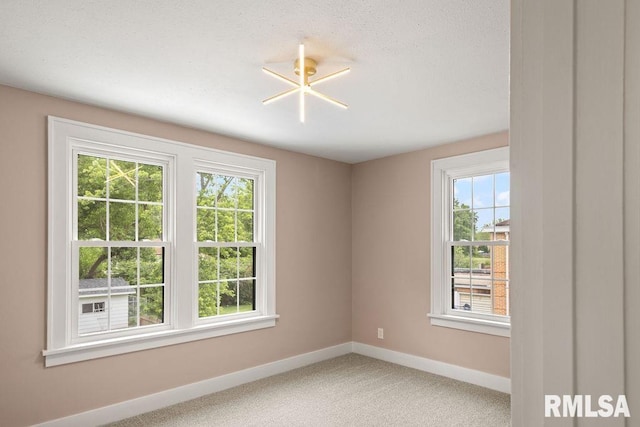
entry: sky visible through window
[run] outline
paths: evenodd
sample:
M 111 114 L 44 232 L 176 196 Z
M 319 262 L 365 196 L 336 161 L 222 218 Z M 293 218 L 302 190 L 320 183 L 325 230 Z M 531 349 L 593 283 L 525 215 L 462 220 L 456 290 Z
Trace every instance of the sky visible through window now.
M 509 171 L 504 173 L 492 174 L 459 179 L 454 180 L 454 198 L 459 202 L 459 208 L 466 209 L 473 209 L 477 219 L 476 226 L 476 233 L 484 227 L 501 220 L 505 220 L 510 218 L 509 206 L 510 204 Z

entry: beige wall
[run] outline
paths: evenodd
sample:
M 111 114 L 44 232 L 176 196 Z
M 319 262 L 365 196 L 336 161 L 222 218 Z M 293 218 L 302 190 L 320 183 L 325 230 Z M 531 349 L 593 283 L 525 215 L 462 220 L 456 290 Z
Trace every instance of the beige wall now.
M 351 341 L 351 210 L 350 165 L 257 145 L 165 123 L 0 86 L 0 289 L 0 425 L 25 425 L 65 416 L 322 348 Z M 277 160 L 277 311 L 281 317 L 274 328 L 44 369 L 42 353 L 46 340 L 47 174 L 46 115 L 52 115 L 165 138 Z
M 353 340 L 508 377 L 509 373 L 509 339 L 431 326 L 426 316 L 429 305 L 429 197 L 431 159 L 507 145 L 506 132 L 412 153 L 354 165 L 350 165 L 245 142 L 171 124 L 6 87 L 0 86 L 0 303 L 0 425 L 26 425 L 62 417 Z M 277 160 L 277 311 L 281 317 L 273 328 L 44 369 L 41 353 L 46 341 L 47 178 L 46 115 L 54 116 Z M 377 327 L 385 328 L 385 340 L 376 340 Z
M 352 177 L 353 261 L 353 340 L 359 342 L 462 366 L 502 376 L 509 377 L 509 339 L 430 325 L 427 315 L 430 305 L 430 162 L 434 159 L 508 145 L 508 136 L 505 132 L 401 155 L 375 160 L 354 165 Z M 377 339 L 378 327 L 384 328 L 384 340 Z

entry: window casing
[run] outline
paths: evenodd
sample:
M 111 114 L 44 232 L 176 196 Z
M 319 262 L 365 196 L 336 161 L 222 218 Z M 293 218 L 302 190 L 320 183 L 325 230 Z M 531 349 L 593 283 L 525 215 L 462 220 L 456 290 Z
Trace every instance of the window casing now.
M 275 162 L 56 118 L 49 116 L 49 255 L 47 348 L 43 353 L 48 366 L 275 326 Z M 224 188 L 213 185 L 203 192 L 198 179 L 206 176 L 227 184 Z M 95 304 L 97 297 L 104 301 L 102 309 L 83 316 L 86 304 Z M 208 263 L 215 266 L 215 277 L 200 278 Z M 216 258 L 201 259 L 207 252 L 216 252 Z
M 431 311 L 429 315 L 432 325 L 449 327 L 503 336 L 510 336 L 509 297 L 509 201 L 510 197 L 508 151 L 507 147 L 436 160 L 432 162 L 432 195 L 431 290 Z

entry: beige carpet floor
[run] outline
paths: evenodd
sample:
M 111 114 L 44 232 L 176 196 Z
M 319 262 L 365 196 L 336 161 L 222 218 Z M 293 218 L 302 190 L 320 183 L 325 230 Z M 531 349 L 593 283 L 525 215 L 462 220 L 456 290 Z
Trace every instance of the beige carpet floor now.
M 355 354 L 343 356 L 277 375 L 121 421 L 110 425 L 119 427 L 148 426 L 415 426 L 464 426 L 501 427 L 510 425 L 510 395 L 473 385 Z

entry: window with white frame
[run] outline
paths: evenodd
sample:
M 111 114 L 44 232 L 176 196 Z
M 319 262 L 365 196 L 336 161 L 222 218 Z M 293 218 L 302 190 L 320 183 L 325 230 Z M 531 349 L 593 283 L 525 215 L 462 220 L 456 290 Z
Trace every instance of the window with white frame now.
M 433 325 L 449 327 L 505 336 L 510 336 L 509 294 L 510 180 L 508 161 L 508 147 L 496 149 L 436 160 L 432 161 L 432 209 L 431 310 L 429 316 Z
M 100 312 L 104 312 L 105 310 L 105 303 L 103 302 L 93 302 L 95 303 L 90 303 L 82 304 L 82 312 L 83 314 Z
M 50 117 L 49 122 L 49 233 L 48 342 L 44 355 L 49 366 L 267 327 L 275 326 L 275 161 L 241 155 Z
M 198 316 L 202 319 L 233 313 L 249 312 L 255 310 L 255 261 L 258 248 L 254 239 L 254 178 L 241 175 L 221 174 L 203 165 L 196 173 L 196 192 L 198 267 Z
M 125 330 L 164 324 L 166 273 L 165 257 L 170 243 L 168 239 L 165 178 L 171 162 L 169 158 L 149 157 L 121 148 L 96 147 L 89 143 L 77 143 L 72 150 L 72 244 L 70 257 L 72 269 L 72 292 L 77 292 L 77 300 L 82 301 L 99 295 L 105 298 L 110 308 L 104 321 L 91 328 L 82 327 L 82 321 L 72 322 L 72 342 L 88 342 L 96 340 L 95 333 L 117 336 Z M 78 317 L 72 312 L 72 319 Z

